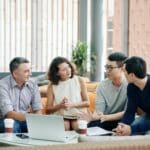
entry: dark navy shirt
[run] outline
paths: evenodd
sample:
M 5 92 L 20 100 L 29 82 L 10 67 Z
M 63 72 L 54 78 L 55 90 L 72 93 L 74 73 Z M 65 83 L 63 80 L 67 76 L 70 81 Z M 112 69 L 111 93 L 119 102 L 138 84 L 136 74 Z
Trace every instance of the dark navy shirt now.
M 132 83 L 128 84 L 127 91 L 128 100 L 127 109 L 121 122 L 125 123 L 126 124 L 130 124 L 134 121 L 135 115 L 137 108 L 138 107 L 142 109 L 147 115 L 150 115 L 150 75 L 147 75 L 148 79 L 146 84 L 143 90 L 139 89 L 140 88 L 133 84 Z M 138 128 L 134 125 L 134 126 L 131 125 L 132 130 L 137 130 L 134 128 Z

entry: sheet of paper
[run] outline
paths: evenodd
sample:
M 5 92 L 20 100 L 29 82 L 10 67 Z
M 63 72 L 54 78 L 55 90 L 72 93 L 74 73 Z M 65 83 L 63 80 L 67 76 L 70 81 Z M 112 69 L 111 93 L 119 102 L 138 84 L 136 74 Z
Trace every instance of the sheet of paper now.
M 111 131 L 106 130 L 99 127 L 89 127 L 91 128 L 87 128 L 87 135 L 91 136 L 100 135 L 110 135 L 114 133 Z

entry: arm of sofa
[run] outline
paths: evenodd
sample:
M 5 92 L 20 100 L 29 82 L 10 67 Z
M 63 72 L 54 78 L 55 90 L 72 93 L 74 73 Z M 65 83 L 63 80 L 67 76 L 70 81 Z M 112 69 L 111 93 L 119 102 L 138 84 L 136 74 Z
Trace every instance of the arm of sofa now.
M 48 85 L 42 85 L 44 86 L 40 86 L 39 89 L 41 96 L 42 97 L 47 97 L 47 91 Z
M 91 112 L 94 112 L 95 108 L 96 98 L 96 90 L 99 83 L 97 82 L 86 82 L 86 84 L 88 95 L 89 100 L 90 104 L 89 108 L 87 109 Z
M 42 85 L 44 86 L 40 86 L 39 89 L 41 95 L 42 105 L 42 113 L 45 114 L 46 114 L 47 102 L 47 87 L 49 86 L 46 85 Z

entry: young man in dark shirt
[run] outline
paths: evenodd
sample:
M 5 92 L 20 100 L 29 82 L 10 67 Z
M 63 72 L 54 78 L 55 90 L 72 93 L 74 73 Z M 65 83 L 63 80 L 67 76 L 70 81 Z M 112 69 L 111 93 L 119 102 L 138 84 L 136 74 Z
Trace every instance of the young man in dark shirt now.
M 150 75 L 147 75 L 146 72 L 146 63 L 141 57 L 133 56 L 125 61 L 125 65 L 124 70 L 125 75 L 129 83 L 127 89 L 128 102 L 126 111 L 122 120 L 119 124 L 115 130 L 118 135 L 126 135 L 141 134 L 145 133 L 150 130 Z M 137 107 L 141 108 L 145 113 L 145 114 L 141 116 L 137 119 L 135 121 L 135 116 L 137 108 Z

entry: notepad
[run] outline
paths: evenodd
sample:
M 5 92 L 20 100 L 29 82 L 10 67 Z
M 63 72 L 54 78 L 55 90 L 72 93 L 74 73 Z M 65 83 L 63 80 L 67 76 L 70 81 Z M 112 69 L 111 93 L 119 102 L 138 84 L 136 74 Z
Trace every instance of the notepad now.
M 109 131 L 99 127 L 89 127 L 91 128 L 87 128 L 87 135 L 91 136 L 102 135 L 111 135 L 114 133 L 111 131 Z

